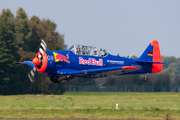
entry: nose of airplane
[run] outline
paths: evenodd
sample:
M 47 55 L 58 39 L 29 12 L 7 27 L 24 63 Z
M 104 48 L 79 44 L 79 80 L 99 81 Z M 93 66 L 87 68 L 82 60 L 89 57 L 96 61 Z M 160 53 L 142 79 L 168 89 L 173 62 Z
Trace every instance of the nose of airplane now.
M 41 51 L 43 52 L 38 52 L 35 57 L 32 61 L 35 66 L 35 67 L 39 73 L 40 72 L 43 73 L 46 69 L 48 64 L 48 60 L 47 55 L 45 51 Z
M 39 65 L 40 62 L 39 58 L 34 58 L 32 62 L 36 65 Z

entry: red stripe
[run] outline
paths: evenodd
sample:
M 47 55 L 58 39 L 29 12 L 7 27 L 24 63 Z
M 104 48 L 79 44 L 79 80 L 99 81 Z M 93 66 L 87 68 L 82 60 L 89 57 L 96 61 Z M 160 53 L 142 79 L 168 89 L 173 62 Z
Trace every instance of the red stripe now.
M 139 70 L 141 69 L 136 67 L 130 66 L 125 66 L 121 68 L 124 69 L 134 69 Z

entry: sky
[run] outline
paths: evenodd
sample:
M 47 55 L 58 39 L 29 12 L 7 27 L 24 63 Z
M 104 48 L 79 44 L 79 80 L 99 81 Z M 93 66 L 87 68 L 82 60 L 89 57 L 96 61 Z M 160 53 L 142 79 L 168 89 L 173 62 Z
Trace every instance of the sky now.
M 167 56 L 171 56 L 180 57 L 180 6 L 180 0 L 114 0 L 0 0 L 0 10 L 9 8 L 15 17 L 18 9 L 21 7 L 24 9 L 30 19 L 34 15 L 38 16 L 41 19 L 49 19 L 53 21 L 57 24 L 57 30 L 59 33 L 64 35 L 65 44 L 69 47 L 74 44 L 79 44 L 84 45 L 95 46 L 98 48 L 104 48 L 110 53 L 115 55 L 120 54 L 120 56 L 127 56 L 132 54 L 139 57 L 150 43 L 151 41 L 155 39 L 159 41 L 160 49 L 162 55 Z

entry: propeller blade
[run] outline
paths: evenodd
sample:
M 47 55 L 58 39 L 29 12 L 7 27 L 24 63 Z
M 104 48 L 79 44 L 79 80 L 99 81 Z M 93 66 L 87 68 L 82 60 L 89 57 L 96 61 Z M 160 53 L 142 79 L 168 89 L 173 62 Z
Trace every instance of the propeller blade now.
M 40 46 L 44 49 L 42 50 L 46 50 L 46 47 L 42 41 L 40 44 Z
M 31 82 L 35 82 L 34 81 L 32 78 L 33 77 L 34 78 L 36 70 L 36 68 L 34 66 L 33 68 L 28 75 L 29 78 Z
M 44 52 L 42 48 L 39 48 L 39 50 L 43 55 L 43 51 Z
M 47 46 L 47 45 L 44 40 L 41 40 L 39 51 L 43 54 L 43 51 L 46 50 Z
M 45 40 L 41 40 L 40 46 L 41 46 L 43 50 L 46 50 L 47 46 L 45 42 L 43 41 Z
M 45 46 L 47 49 L 47 45 L 44 40 L 41 40 L 41 41 Z

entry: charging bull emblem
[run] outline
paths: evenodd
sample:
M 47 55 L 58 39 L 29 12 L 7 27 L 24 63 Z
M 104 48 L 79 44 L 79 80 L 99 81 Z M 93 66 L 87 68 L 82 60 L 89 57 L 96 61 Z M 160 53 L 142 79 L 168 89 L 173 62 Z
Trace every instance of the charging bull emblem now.
M 70 63 L 70 61 L 66 59 L 69 59 L 69 54 L 65 54 L 67 55 L 65 57 L 64 55 L 53 52 L 55 60 L 55 62 L 62 61 L 66 61 L 64 62 Z

